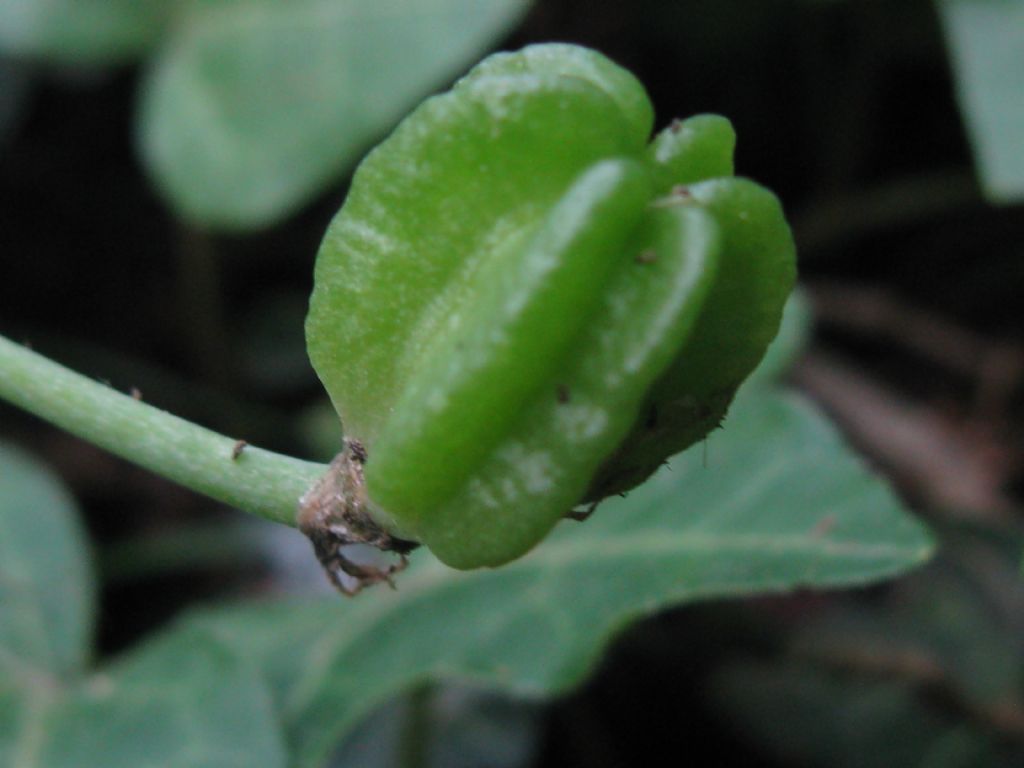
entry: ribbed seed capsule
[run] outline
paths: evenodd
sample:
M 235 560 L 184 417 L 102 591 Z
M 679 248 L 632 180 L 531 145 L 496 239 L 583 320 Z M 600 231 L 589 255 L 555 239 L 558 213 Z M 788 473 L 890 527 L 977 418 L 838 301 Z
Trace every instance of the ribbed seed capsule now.
M 332 224 L 319 255 L 307 329 L 309 352 L 350 436 L 366 447 L 366 504 L 400 536 L 426 543 L 445 563 L 462 568 L 497 565 L 527 552 L 577 503 L 633 487 L 673 452 L 705 435 L 721 418 L 737 386 L 758 361 L 775 331 L 794 276 L 792 240 L 775 197 L 751 182 L 730 177 L 735 136 L 725 119 L 706 115 L 671 125 L 648 145 L 653 112 L 643 88 L 631 75 L 590 50 L 556 44 L 495 56 L 482 63 L 451 90 L 421 105 L 359 168 L 345 205 Z

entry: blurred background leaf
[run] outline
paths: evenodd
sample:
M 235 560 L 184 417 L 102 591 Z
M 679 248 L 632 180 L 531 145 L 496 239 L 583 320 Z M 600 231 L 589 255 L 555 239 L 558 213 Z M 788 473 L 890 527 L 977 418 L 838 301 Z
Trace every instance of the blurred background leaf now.
M 1024 760 L 1024 586 L 1015 573 L 1017 535 L 997 541 L 976 531 L 948 531 L 944 555 L 926 568 L 898 584 L 880 605 L 857 599 L 829 607 L 788 637 L 788 656 L 782 664 L 748 659 L 725 665 L 714 677 L 711 685 L 720 708 L 743 738 L 759 742 L 782 758 L 808 765 L 860 768 L 891 766 L 1017 766 Z
M 0 445 L 0 625 L 0 687 L 23 678 L 44 680 L 73 676 L 82 670 L 88 658 L 95 607 L 95 587 L 84 534 L 78 521 L 75 504 L 59 482 L 45 467 L 22 452 L 5 444 Z
M 936 0 L 950 44 L 951 60 L 956 77 L 960 103 L 970 136 L 984 188 L 994 202 L 1007 202 L 1024 200 L 1024 97 L 1024 0 Z
M 143 86 L 139 130 L 141 150 L 156 182 L 176 208 L 189 219 L 206 226 L 235 229 L 265 226 L 295 211 L 336 178 L 382 133 L 420 98 L 482 53 L 493 39 L 518 19 L 528 4 L 523 0 L 434 0 L 412 4 L 395 0 L 296 0 L 286 3 L 242 0 L 230 3 L 205 3 L 192 8 L 153 63 Z
M 89 655 L 95 606 L 95 587 L 86 549 L 85 534 L 78 524 L 75 505 L 56 478 L 40 463 L 11 446 L 0 444 L 0 764 L 9 766 L 36 765 L 34 757 L 47 712 L 63 680 L 80 675 Z
M 522 17 L 530 0 L 294 0 L 284 3 L 273 0 L 0 0 L 0 51 L 57 64 L 107 64 L 147 56 L 147 73 L 141 88 L 136 140 L 155 183 L 181 217 L 204 228 L 239 230 L 264 228 L 294 213 L 345 172 L 366 148 L 432 88 L 439 87 L 486 51 L 488 45 Z
M 129 657 L 71 689 L 52 709 L 37 737 L 36 758 L 23 764 L 28 768 L 137 768 L 144 765 L 158 765 L 162 768 L 195 768 L 202 765 L 220 768 L 284 768 L 287 758 L 267 691 L 261 679 L 231 651 L 204 637 L 184 633 L 145 645 Z
M 330 768 L 392 768 L 397 765 L 417 765 L 423 768 L 515 768 L 530 764 L 540 739 L 544 708 L 541 704 L 513 698 L 505 694 L 465 684 L 422 685 L 374 710 L 348 735 L 329 763 Z
M 143 53 L 155 44 L 174 10 L 182 4 L 182 0 L 0 0 L 0 46 L 11 54 L 44 58 L 55 62 L 104 64 L 133 59 Z
M 800 667 L 737 664 L 719 678 L 717 694 L 745 738 L 765 743 L 769 752 L 788 764 L 844 768 L 889 768 L 893 766 L 998 767 L 1019 765 L 1019 757 L 998 759 L 993 740 L 979 734 L 956 730 L 949 720 L 918 706 L 913 692 L 897 682 L 875 681 L 860 684 L 836 678 L 828 672 Z
M 151 763 L 170 768 L 181 766 L 285 766 L 285 752 L 262 680 L 229 650 L 220 647 L 209 638 L 180 633 L 167 640 L 147 645 L 129 658 L 90 677 L 85 677 L 95 612 L 95 586 L 75 506 L 57 480 L 43 466 L 19 451 L 0 443 L 0 764 L 20 768 L 134 768 Z

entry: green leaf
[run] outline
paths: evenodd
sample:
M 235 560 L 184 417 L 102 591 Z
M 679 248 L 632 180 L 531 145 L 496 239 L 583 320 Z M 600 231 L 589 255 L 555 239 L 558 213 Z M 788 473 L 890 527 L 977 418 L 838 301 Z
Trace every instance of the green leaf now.
M 26 765 L 44 768 L 130 768 L 157 764 L 163 768 L 197 768 L 205 765 L 220 768 L 283 768 L 287 760 L 267 689 L 259 677 L 232 653 L 207 637 L 181 632 L 128 656 L 121 663 L 81 685 L 53 708 L 46 721 L 45 737 L 38 750 L 39 759 Z
M 291 213 L 339 177 L 371 140 L 389 127 L 418 98 L 450 76 L 520 17 L 528 0 L 436 0 L 412 4 L 395 0 L 293 0 L 287 3 L 239 0 L 201 3 L 189 9 L 152 66 L 143 85 L 140 132 L 143 155 L 155 180 L 179 211 L 202 225 L 240 230 L 267 225 Z
M 373 710 L 349 735 L 330 760 L 330 768 L 392 768 L 405 765 L 420 765 L 425 768 L 521 768 L 532 764 L 543 736 L 546 707 L 537 703 L 509 697 L 501 693 L 458 684 L 426 684 Z M 420 758 L 421 763 L 410 762 L 412 758 Z
M 578 682 L 592 668 L 608 640 L 630 620 L 680 602 L 804 588 L 856 585 L 891 576 L 926 560 L 933 546 L 926 530 L 903 513 L 891 492 L 848 453 L 832 427 L 801 399 L 749 392 L 737 402 L 723 430 L 712 435 L 706 459 L 698 451 L 685 454 L 628 497 L 607 502 L 584 525 L 568 521 L 531 554 L 498 570 L 467 573 L 449 570 L 422 552 L 398 581 L 398 590 L 349 603 L 330 600 L 304 605 L 266 605 L 207 615 L 196 622 L 261 665 L 272 682 L 297 766 L 318 766 L 345 732 L 383 699 L 423 679 L 442 677 L 470 680 L 529 695 L 550 695 Z
M 234 655 L 209 638 L 182 633 L 133 654 L 114 667 L 77 682 L 87 657 L 95 599 L 93 578 L 86 555 L 84 535 L 78 526 L 72 501 L 46 469 L 13 448 L 0 445 L 0 765 L 22 768 L 130 768 L 155 763 L 166 768 L 202 766 L 284 766 L 286 760 L 267 692 L 261 680 Z
M 12 447 L 0 443 L 0 766 L 19 766 L 32 757 L 42 735 L 43 719 L 61 679 L 79 673 L 88 656 L 95 600 L 93 576 L 87 556 L 84 535 L 78 523 L 75 506 L 56 478 L 38 462 Z
M 143 53 L 157 41 L 174 7 L 179 3 L 175 0 L 0 0 L 0 49 L 12 54 L 33 56 L 63 63 L 106 63 L 134 58 Z
M 44 733 L 44 720 L 49 708 L 53 693 L 49 689 L 49 681 L 39 680 L 27 680 L 24 676 L 19 679 L 0 680 L 0 765 L 30 768 L 35 765 L 36 754 Z
M 95 597 L 95 588 L 84 535 L 78 521 L 74 503 L 55 477 L 39 463 L 12 447 L 0 444 L 0 689 L 24 676 L 31 680 L 71 676 L 82 668 L 89 653 Z
M 938 0 L 938 6 L 950 45 L 960 101 L 986 192 L 995 202 L 1007 202 L 1024 199 L 1024 102 L 1024 0 Z

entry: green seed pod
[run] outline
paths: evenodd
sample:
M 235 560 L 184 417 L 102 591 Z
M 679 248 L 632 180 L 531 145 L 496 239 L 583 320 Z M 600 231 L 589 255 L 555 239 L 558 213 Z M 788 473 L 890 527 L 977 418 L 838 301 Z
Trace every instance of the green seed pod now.
M 398 538 L 425 543 L 441 560 L 459 569 L 498 565 L 525 553 L 576 505 L 633 487 L 675 452 L 700 439 L 720 422 L 733 394 L 773 338 L 794 279 L 794 249 L 776 198 L 750 181 L 731 179 L 734 135 L 726 119 L 704 115 L 673 124 L 648 144 L 653 118 L 648 96 L 634 77 L 593 51 L 567 45 L 544 45 L 488 58 L 446 93 L 428 99 L 364 160 L 320 250 L 306 331 L 310 356 L 358 452 L 366 506 Z

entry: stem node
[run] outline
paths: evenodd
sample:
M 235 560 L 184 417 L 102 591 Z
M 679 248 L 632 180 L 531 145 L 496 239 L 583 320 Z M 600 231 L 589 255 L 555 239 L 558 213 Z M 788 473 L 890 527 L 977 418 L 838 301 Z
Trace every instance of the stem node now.
M 315 553 L 331 583 L 341 592 L 351 597 L 372 584 L 387 582 L 393 586 L 392 577 L 408 565 L 407 554 L 417 547 L 416 543 L 397 538 L 373 518 L 368 508 L 363 469 L 367 456 L 365 447 L 358 440 L 346 439 L 344 448 L 331 463 L 327 471 L 299 502 L 298 527 L 312 542 Z M 383 567 L 354 561 L 345 553 L 345 546 L 366 544 L 385 552 L 393 552 L 399 554 L 399 561 Z

